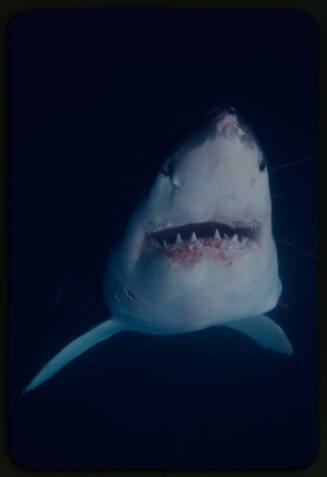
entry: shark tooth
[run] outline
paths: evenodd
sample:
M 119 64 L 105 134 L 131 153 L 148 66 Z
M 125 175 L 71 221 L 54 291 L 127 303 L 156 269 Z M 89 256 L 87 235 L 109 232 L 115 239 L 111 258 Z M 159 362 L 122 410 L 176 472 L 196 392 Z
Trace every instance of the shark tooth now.
M 176 239 L 176 244 L 180 244 L 183 243 L 182 237 L 181 237 L 180 233 L 178 233 Z
M 232 243 L 238 243 L 238 236 L 236 233 L 232 238 Z
M 221 237 L 219 233 L 218 229 L 215 229 L 214 236 L 215 239 L 221 239 Z
M 196 241 L 197 239 L 196 233 L 194 232 L 192 232 L 191 239 L 191 241 Z
M 168 247 L 168 244 L 166 240 L 164 239 L 163 238 L 162 243 L 165 248 Z

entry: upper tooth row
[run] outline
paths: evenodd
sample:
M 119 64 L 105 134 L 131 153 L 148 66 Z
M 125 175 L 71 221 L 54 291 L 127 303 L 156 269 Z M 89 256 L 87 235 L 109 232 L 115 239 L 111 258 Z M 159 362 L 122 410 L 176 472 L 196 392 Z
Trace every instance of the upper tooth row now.
M 181 233 L 177 233 L 175 244 L 179 244 L 183 243 L 183 240 L 180 234 Z M 237 243 L 239 240 L 238 235 L 236 234 L 235 233 L 231 240 L 232 243 Z M 215 229 L 214 236 L 215 239 L 221 239 L 220 233 L 219 233 L 218 229 Z M 195 232 L 192 232 L 191 236 L 191 240 L 192 242 L 197 241 L 197 237 Z M 166 248 L 168 245 L 165 239 L 163 239 L 163 244 Z M 242 244 L 246 243 L 247 239 L 243 237 L 242 242 Z M 225 233 L 223 239 L 228 239 L 229 237 Z

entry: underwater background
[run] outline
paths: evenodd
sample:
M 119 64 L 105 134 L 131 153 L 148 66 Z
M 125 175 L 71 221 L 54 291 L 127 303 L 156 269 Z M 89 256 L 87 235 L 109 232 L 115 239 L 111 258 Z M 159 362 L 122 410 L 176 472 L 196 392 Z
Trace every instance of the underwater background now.
M 19 466 L 42 469 L 97 468 L 215 468 L 219 469 L 298 468 L 311 464 L 318 451 L 317 244 L 317 171 L 318 29 L 312 18 L 302 11 L 176 11 L 160 9 L 39 10 L 22 12 L 13 19 L 8 28 L 9 68 L 10 158 L 10 268 L 9 453 Z M 235 107 L 251 126 L 265 153 L 268 164 L 273 205 L 273 231 L 276 238 L 283 289 L 280 306 L 267 314 L 280 324 L 293 345 L 295 355 L 288 357 L 262 348 L 240 333 L 221 327 L 175 336 L 155 336 L 122 332 L 88 351 L 30 394 L 22 395 L 22 391 L 43 365 L 68 342 L 107 318 L 108 312 L 102 299 L 101 278 L 109 251 L 117 245 L 131 213 L 148 190 L 163 161 L 166 146 L 181 129 L 217 104 Z

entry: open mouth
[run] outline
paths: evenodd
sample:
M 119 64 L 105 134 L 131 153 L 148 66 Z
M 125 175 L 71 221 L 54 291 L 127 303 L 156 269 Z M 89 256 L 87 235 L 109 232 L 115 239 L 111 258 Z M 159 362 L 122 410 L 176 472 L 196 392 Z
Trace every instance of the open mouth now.
M 153 233 L 151 235 L 158 243 L 164 246 L 174 245 L 183 242 L 191 241 L 212 240 L 218 239 L 223 240 L 241 241 L 255 240 L 256 234 L 256 227 L 241 227 L 233 228 L 224 224 L 216 222 L 206 222 L 202 223 L 188 224 L 183 226 L 167 228 Z
M 176 258 L 180 257 L 189 258 L 199 258 L 205 253 L 213 253 L 220 258 L 224 258 L 230 252 L 244 249 L 257 240 L 258 232 L 258 226 L 244 227 L 231 227 L 225 224 L 217 222 L 204 222 L 166 228 L 153 232 L 148 236 L 152 244 L 158 249 L 164 252 L 170 258 Z

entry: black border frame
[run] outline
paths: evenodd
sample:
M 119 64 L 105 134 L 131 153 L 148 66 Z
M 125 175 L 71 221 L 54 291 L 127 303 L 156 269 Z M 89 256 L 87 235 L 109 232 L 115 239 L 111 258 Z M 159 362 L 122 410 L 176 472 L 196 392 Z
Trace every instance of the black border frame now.
M 2 0 L 0 7 L 0 23 L 2 39 L 0 53 L 0 58 L 3 75 L 0 85 L 0 95 L 3 104 L 0 129 L 1 159 L 0 164 L 1 216 L 4 232 L 1 236 L 2 245 L 0 249 L 1 267 L 1 300 L 0 341 L 1 345 L 0 366 L 2 382 L 0 397 L 0 474 L 4 476 L 11 475 L 15 476 L 22 475 L 68 475 L 72 473 L 81 473 L 86 476 L 93 476 L 99 472 L 114 475 L 159 477 L 180 475 L 197 477 L 202 475 L 240 477 L 244 474 L 250 475 L 275 477 L 292 475 L 300 473 L 310 476 L 327 475 L 327 373 L 326 369 L 327 345 L 326 300 L 323 287 L 324 277 L 325 252 L 323 246 L 325 242 L 325 230 L 323 217 L 326 194 L 326 138 L 324 132 L 326 124 L 326 97 L 323 85 L 327 84 L 326 72 L 327 14 L 327 4 L 306 0 L 145 0 L 104 0 L 100 1 L 82 0 Z M 313 462 L 303 469 L 277 470 L 192 470 L 188 471 L 158 470 L 72 470 L 37 471 L 25 469 L 17 465 L 9 455 L 7 442 L 8 426 L 8 363 L 9 301 L 9 176 L 8 118 L 9 114 L 8 101 L 8 50 L 7 37 L 8 25 L 15 15 L 25 10 L 68 8 L 72 9 L 91 8 L 111 8 L 114 7 L 139 7 L 185 9 L 281 9 L 301 10 L 310 14 L 318 26 L 319 34 L 319 56 L 320 60 L 319 75 L 319 219 L 319 260 L 318 267 L 319 289 L 319 435 L 319 451 Z

